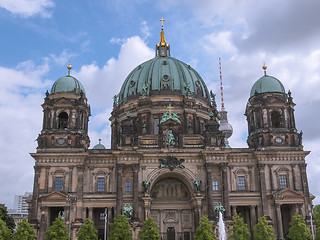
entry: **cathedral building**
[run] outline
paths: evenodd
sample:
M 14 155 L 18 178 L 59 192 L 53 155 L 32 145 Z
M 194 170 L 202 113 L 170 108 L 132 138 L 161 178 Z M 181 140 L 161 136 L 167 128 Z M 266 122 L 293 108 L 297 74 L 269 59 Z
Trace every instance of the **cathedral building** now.
M 309 192 L 305 158 L 310 152 L 303 150 L 302 135 L 296 129 L 294 115 L 295 104 L 290 91 L 286 93 L 283 85 L 277 78 L 267 75 L 265 67 L 261 78 L 256 81 L 252 87 L 248 101 L 244 108 L 248 126 L 248 148 L 233 148 L 229 146 L 228 139 L 232 134 L 232 126 L 228 123 L 226 109 L 218 110 L 215 99 L 215 94 L 209 91 L 203 79 L 191 66 L 175 58 L 170 56 L 170 45 L 166 42 L 164 30 L 162 26 L 159 42 L 156 46 L 156 56 L 134 68 L 124 81 L 119 93 L 114 98 L 111 116 L 111 149 L 107 149 L 100 143 L 89 149 L 88 123 L 91 112 L 85 90 L 80 81 L 71 75 L 69 66 L 67 75 L 57 80 L 44 98 L 43 109 L 43 127 L 37 139 L 38 145 L 36 153 L 31 154 L 35 160 L 33 197 L 30 206 L 29 221 L 36 230 L 40 240 L 45 240 L 45 232 L 58 215 L 62 215 L 70 231 L 72 239 L 76 239 L 76 234 L 86 218 L 93 220 L 98 231 L 99 239 L 104 239 L 105 211 L 107 215 L 107 231 L 114 217 L 124 213 L 130 219 L 134 240 L 144 219 L 151 217 L 157 222 L 162 238 L 170 240 L 191 240 L 201 217 L 207 215 L 213 223 L 217 222 L 216 206 L 221 203 L 224 210 L 224 218 L 228 226 L 232 217 L 240 213 L 252 232 L 259 216 L 265 216 L 274 228 L 278 239 L 284 239 L 288 233 L 289 223 L 294 213 L 300 213 L 310 227 L 310 214 L 308 209 L 312 203 L 313 196 Z

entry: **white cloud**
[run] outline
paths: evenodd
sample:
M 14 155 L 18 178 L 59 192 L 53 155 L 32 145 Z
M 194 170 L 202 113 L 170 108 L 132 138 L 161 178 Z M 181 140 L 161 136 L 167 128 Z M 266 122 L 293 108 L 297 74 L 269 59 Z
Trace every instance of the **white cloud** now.
M 225 32 L 212 33 L 204 36 L 203 39 L 204 45 L 203 43 L 203 48 L 207 51 L 211 52 L 212 53 L 234 54 L 235 54 L 237 50 L 232 41 L 232 33 L 229 31 L 223 31 Z
M 65 49 L 62 53 L 59 54 L 61 55 L 50 54 L 50 59 L 54 61 L 58 66 L 63 66 L 69 63 L 69 62 L 71 63 L 73 62 L 70 62 L 71 59 L 77 56 L 78 56 L 78 54 L 70 53 L 69 52 L 69 51 Z
M 56 4 L 51 0 L 0 0 L 0 7 L 3 8 L 12 13 L 21 16 L 19 17 L 27 18 L 35 15 L 39 15 L 42 17 L 46 18 L 51 17 L 51 13 L 48 9 L 52 8 Z
M 149 30 L 149 28 L 146 21 L 142 21 L 140 27 L 141 33 L 142 31 L 143 39 L 145 40 L 149 38 L 151 34 Z
M 5 202 L 10 208 L 14 194 L 21 193 L 32 190 L 34 160 L 27 153 L 34 152 L 36 147 L 35 139 L 40 131 L 42 122 L 42 114 L 41 105 L 44 95 L 44 89 L 49 85 L 49 81 L 43 78 L 49 72 L 48 62 L 44 59 L 43 65 L 36 66 L 30 61 L 21 62 L 16 68 L 10 68 L 0 67 L 0 112 L 3 113 L 0 119 L 0 141 L 1 161 L 0 176 L 2 182 L 7 182 L 0 189 L 1 202 Z
M 110 58 L 103 67 L 100 67 L 94 62 L 89 65 L 82 66 L 79 72 L 75 72 L 73 73 L 84 85 L 90 104 L 96 107 L 109 107 L 112 103 L 113 96 L 119 92 L 123 82 L 131 70 L 141 63 L 153 57 L 154 57 L 154 51 L 148 47 L 140 37 L 134 36 L 126 39 L 122 45 L 117 59 L 115 58 Z

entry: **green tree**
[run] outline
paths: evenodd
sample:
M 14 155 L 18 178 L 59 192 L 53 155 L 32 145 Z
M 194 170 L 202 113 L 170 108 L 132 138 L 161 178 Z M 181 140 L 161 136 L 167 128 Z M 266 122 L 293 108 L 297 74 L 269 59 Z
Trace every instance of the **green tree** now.
M 60 216 L 59 216 L 48 229 L 45 233 L 46 239 L 47 240 L 69 240 L 68 230 L 66 225 L 64 222 L 63 218 Z
M 316 239 L 319 240 L 320 240 L 320 205 L 315 205 L 313 209 L 313 214 L 316 225 Z
M 258 223 L 255 225 L 254 230 L 254 239 L 257 240 L 276 240 L 275 232 L 272 226 L 268 225 L 268 223 L 265 216 L 258 218 Z
M 290 225 L 289 231 L 288 238 L 292 240 L 310 240 L 311 238 L 311 234 L 306 224 L 301 215 L 300 215 L 296 213 L 293 217 L 292 220 L 289 225 Z
M 8 228 L 12 231 L 15 227 L 15 225 L 13 217 L 9 216 L 8 213 L 7 208 L 4 204 L 0 204 L 0 217 L 5 223 Z
M 116 218 L 114 218 L 114 222 L 111 224 L 110 239 L 111 240 L 131 240 L 132 238 L 132 233 L 130 230 L 130 225 L 125 216 L 124 215 L 120 215 Z
M 216 236 L 212 229 L 212 224 L 209 220 L 207 216 L 203 216 L 200 221 L 199 224 L 199 225 L 196 230 L 195 237 L 194 235 L 195 240 L 216 240 Z
M 12 239 L 11 234 L 12 236 L 12 231 L 7 227 L 5 222 L 0 218 L 0 240 L 7 240 Z
M 97 232 L 96 228 L 94 226 L 94 222 L 87 218 L 85 221 L 85 224 L 83 224 L 77 234 L 78 240 L 96 240 L 98 239 Z
M 15 233 L 13 235 L 13 239 L 16 240 L 32 240 L 37 239 L 37 237 L 34 230 L 27 221 L 25 217 L 22 221 L 23 222 L 18 223 L 18 226 Z
M 157 224 L 153 219 L 154 218 L 149 218 L 145 221 L 144 222 L 142 228 L 139 232 L 138 237 L 139 240 L 161 240 L 159 230 Z
M 238 240 L 249 240 L 251 239 L 251 235 L 248 228 L 247 224 L 245 224 L 243 219 L 240 215 L 240 214 L 236 217 L 233 216 L 232 225 L 233 223 L 233 227 L 234 228 L 230 229 L 230 237 L 227 239 Z

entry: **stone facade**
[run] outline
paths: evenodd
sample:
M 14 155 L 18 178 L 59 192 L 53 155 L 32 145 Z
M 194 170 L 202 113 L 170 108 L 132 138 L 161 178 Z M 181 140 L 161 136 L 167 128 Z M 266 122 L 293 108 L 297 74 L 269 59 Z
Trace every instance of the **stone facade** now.
M 213 209 L 219 202 L 225 207 L 225 221 L 229 224 L 232 216 L 241 214 L 251 231 L 257 222 L 258 217 L 265 215 L 274 228 L 279 239 L 283 239 L 287 235 L 290 220 L 295 212 L 300 213 L 309 224 L 308 207 L 311 203 L 306 172 L 305 157 L 310 153 L 303 150 L 301 134 L 297 133 L 294 120 L 294 105 L 291 94 L 276 92 L 257 93 L 249 99 L 246 112 L 249 133 L 248 142 L 249 148 L 225 148 L 225 135 L 219 129 L 219 115 L 214 99 L 209 99 L 200 90 L 183 94 L 171 93 L 165 87 L 156 94 L 144 92 L 118 105 L 116 98 L 110 120 L 112 131 L 111 149 L 89 149 L 88 125 L 90 110 L 84 93 L 69 92 L 47 93 L 44 104 L 43 128 L 39 136 L 37 152 L 31 154 L 35 161 L 35 172 L 33 197 L 30 207 L 29 221 L 35 228 L 40 240 L 45 239 L 44 233 L 59 214 L 64 216 L 66 223 L 71 231 L 72 239 L 76 239 L 76 233 L 86 218 L 92 219 L 99 232 L 99 239 L 103 239 L 104 229 L 104 213 L 106 208 L 108 215 L 108 227 L 113 218 L 122 213 L 123 207 L 130 205 L 133 209 L 131 220 L 133 235 L 136 236 L 142 222 L 149 217 L 153 217 L 158 224 L 163 239 L 193 239 L 193 235 L 201 217 L 206 214 L 214 222 L 218 221 Z

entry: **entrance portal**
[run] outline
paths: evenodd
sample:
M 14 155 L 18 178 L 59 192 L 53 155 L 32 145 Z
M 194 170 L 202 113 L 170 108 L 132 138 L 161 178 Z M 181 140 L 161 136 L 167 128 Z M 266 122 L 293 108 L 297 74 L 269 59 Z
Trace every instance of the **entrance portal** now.
M 175 240 L 175 231 L 174 227 L 168 227 L 167 230 L 167 240 Z
M 164 178 L 157 182 L 153 187 L 151 191 L 151 196 L 152 198 L 150 215 L 157 223 L 159 227 L 160 232 L 163 240 L 172 240 L 189 239 L 191 234 L 194 232 L 194 213 L 192 210 L 191 197 L 190 191 L 182 181 L 176 178 L 168 177 L 169 178 Z

